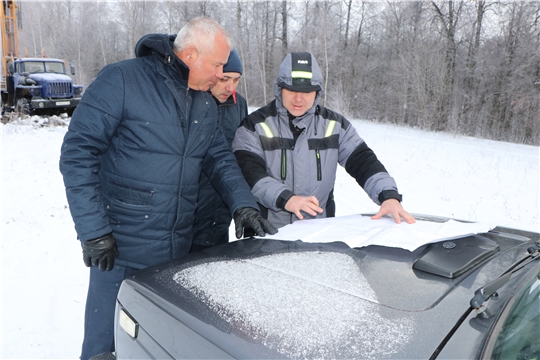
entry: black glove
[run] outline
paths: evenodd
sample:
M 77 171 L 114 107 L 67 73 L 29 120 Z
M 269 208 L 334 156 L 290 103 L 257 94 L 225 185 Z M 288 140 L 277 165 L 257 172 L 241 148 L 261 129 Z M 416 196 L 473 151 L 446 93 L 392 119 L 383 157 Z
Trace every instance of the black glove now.
M 258 236 L 264 237 L 267 233 L 272 235 L 278 232 L 278 229 L 270 222 L 262 217 L 258 211 L 253 208 L 249 207 L 244 207 L 236 210 L 234 214 L 234 218 L 236 234 L 237 239 L 240 239 L 242 236 L 243 228 L 248 227 L 252 228 Z
M 116 241 L 111 232 L 97 239 L 81 242 L 83 253 L 83 259 L 86 266 L 89 267 L 93 265 L 103 271 L 105 270 L 109 271 L 113 269 L 115 257 L 119 255 Z

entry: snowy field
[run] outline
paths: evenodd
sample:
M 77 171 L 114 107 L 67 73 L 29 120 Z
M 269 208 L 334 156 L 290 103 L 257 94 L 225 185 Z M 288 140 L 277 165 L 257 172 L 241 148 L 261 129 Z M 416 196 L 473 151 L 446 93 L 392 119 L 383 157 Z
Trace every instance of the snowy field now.
M 84 306 L 88 281 L 88 270 L 83 264 L 80 245 L 77 240 L 68 207 L 58 163 L 61 143 L 67 128 L 63 126 L 50 126 L 36 117 L 30 120 L 2 125 L 2 223 L 2 325 L 1 358 L 6 359 L 75 359 L 79 356 L 82 336 Z M 434 133 L 361 121 L 352 121 L 356 128 L 396 180 L 400 191 L 404 196 L 403 206 L 411 213 L 436 215 L 480 222 L 496 222 L 500 225 L 539 232 L 539 148 L 508 143 Z M 362 213 L 376 212 L 378 207 L 371 202 L 351 177 L 341 167 L 336 181 L 335 196 L 338 216 Z M 55 117 L 55 122 L 62 123 L 61 119 Z

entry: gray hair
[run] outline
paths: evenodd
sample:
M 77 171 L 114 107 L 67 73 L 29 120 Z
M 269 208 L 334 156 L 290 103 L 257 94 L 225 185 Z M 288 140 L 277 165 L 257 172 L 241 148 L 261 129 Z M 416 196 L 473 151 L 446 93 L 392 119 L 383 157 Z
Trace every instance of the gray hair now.
M 202 53 L 213 50 L 215 45 L 214 41 L 216 35 L 221 33 L 226 39 L 227 43 L 232 50 L 233 47 L 232 40 L 224 28 L 214 20 L 207 17 L 202 16 L 193 19 L 186 24 L 179 32 L 173 44 L 173 50 L 176 52 L 181 51 L 187 47 L 194 46 L 198 51 Z

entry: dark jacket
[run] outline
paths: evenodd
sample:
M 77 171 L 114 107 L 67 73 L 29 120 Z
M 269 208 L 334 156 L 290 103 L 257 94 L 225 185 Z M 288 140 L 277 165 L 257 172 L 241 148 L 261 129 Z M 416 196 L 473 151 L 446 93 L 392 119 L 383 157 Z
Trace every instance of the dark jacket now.
M 198 207 L 195 214 L 195 221 L 193 231 L 193 244 L 204 246 L 208 246 L 225 243 L 229 242 L 229 228 L 232 218 L 231 213 L 228 207 L 223 201 L 219 193 L 215 188 L 206 174 L 202 173 L 200 180 Z M 247 116 L 247 104 L 245 99 L 240 94 L 236 93 L 228 98 L 224 103 L 220 103 L 216 100 L 218 108 L 218 122 L 224 132 L 226 140 L 230 147 L 234 138 L 235 133 L 242 120 Z
M 257 207 L 233 155 L 217 122 L 217 107 L 209 93 L 190 90 L 187 86 L 189 69 L 172 51 L 173 36 L 153 34 L 142 38 L 136 46 L 136 58 L 105 66 L 86 91 L 72 118 L 61 149 L 60 169 L 63 175 L 68 200 L 78 236 L 81 241 L 92 240 L 112 231 L 117 241 L 119 253 L 118 264 L 141 268 L 170 260 L 187 254 L 191 246 L 193 217 L 196 208 L 201 169 L 205 172 L 233 212 L 242 207 Z

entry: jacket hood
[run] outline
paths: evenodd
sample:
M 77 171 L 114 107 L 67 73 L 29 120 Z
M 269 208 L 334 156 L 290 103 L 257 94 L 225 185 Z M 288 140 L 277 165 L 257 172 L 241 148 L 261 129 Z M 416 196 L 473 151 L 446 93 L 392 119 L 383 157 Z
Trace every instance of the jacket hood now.
M 312 108 L 306 113 L 313 113 L 318 104 L 320 98 L 323 93 L 322 87 L 323 83 L 323 75 L 315 58 L 311 53 L 305 52 L 294 52 L 287 55 L 281 64 L 278 73 L 274 86 L 274 94 L 276 98 L 279 112 L 286 111 L 283 106 L 281 93 L 282 87 L 292 91 L 305 92 L 318 91 Z
M 164 58 L 168 55 L 175 55 L 172 49 L 172 45 L 177 35 L 157 34 L 149 34 L 142 37 L 137 43 L 135 47 L 135 53 L 136 57 L 141 57 L 149 55 L 153 53 L 159 54 Z
M 176 34 L 149 34 L 142 37 L 137 43 L 135 47 L 135 54 L 137 58 L 152 55 L 156 56 L 160 61 L 174 68 L 181 73 L 186 80 L 190 69 L 177 57 L 173 50 L 173 43 L 177 36 Z

